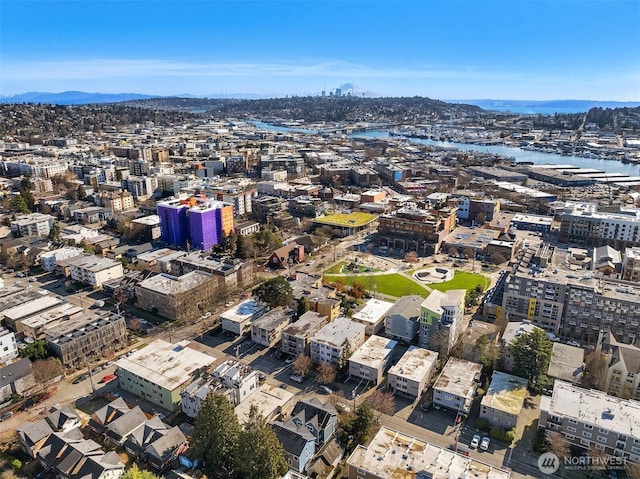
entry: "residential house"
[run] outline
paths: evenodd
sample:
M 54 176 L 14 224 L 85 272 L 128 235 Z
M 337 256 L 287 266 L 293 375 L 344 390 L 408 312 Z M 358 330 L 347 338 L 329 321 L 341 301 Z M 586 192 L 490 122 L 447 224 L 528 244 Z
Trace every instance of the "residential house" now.
M 284 450 L 286 460 L 290 467 L 299 472 L 304 472 L 315 453 L 315 441 L 313 435 L 305 426 L 296 424 L 292 419 L 285 421 L 275 421 L 270 424 L 277 438 L 282 445 Z
M 640 348 L 630 344 L 625 344 L 618 341 L 612 332 L 601 332 L 597 343 L 596 352 L 603 354 L 607 365 L 605 390 L 608 394 L 624 398 L 640 399 Z

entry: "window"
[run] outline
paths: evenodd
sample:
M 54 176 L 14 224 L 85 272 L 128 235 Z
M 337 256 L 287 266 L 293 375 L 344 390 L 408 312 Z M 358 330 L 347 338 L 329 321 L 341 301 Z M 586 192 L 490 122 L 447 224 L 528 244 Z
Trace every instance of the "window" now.
M 582 435 L 583 437 L 587 438 L 591 438 L 592 436 L 592 434 L 588 432 L 584 431 L 583 430 Z
M 591 430 L 593 429 L 593 426 L 588 424 L 585 424 L 584 427 L 584 429 Z
M 572 427 L 567 427 L 567 431 L 570 432 L 576 432 L 576 428 Z
M 577 424 L 577 420 L 573 419 L 569 419 L 569 423 L 572 424 Z
M 607 442 L 607 438 L 603 436 L 597 436 L 597 441 L 601 443 L 605 443 Z

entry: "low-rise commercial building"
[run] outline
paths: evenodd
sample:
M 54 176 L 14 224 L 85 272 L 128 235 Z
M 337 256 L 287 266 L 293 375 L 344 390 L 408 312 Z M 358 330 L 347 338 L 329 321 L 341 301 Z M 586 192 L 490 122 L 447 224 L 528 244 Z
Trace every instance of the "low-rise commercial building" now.
M 395 393 L 400 393 L 415 398 L 419 398 L 426 389 L 428 385 L 437 362 L 438 353 L 414 346 L 411 346 L 398 362 L 389 369 L 388 374 L 388 387 Z
M 468 414 L 477 388 L 482 368 L 481 364 L 453 357 L 450 357 L 435 383 L 433 387 L 433 401 L 435 405 L 440 407 L 464 414 Z
M 373 479 L 398 477 L 433 478 L 461 478 L 472 477 L 478 479 L 509 479 L 510 475 L 508 471 L 486 464 L 478 460 L 430 443 L 404 433 L 383 426 L 376 434 L 367 447 L 358 445 L 347 461 L 349 479 Z
M 633 462 L 640 462 L 640 401 L 621 399 L 600 391 L 583 389 L 562 381 L 555 381 L 552 396 L 541 396 L 539 428 L 548 431 L 554 431 L 562 434 L 569 443 L 586 450 L 594 448 L 606 454 L 626 459 Z
M 251 330 L 251 323 L 267 312 L 267 305 L 257 300 L 247 300 L 236 305 L 232 308 L 222 313 L 220 317 L 223 330 L 239 336 L 249 333 Z
M 522 378 L 498 371 L 494 371 L 489 388 L 482 400 L 480 410 L 479 417 L 488 421 L 490 426 L 504 430 L 509 430 L 516 427 L 517 422 L 522 410 L 527 391 L 528 381 Z
M 324 363 L 337 365 L 344 361 L 345 351 L 346 347 L 352 352 L 356 350 L 365 343 L 365 326 L 354 322 L 347 318 L 339 317 L 325 326 L 314 335 L 311 339 L 311 358 L 313 363 Z
M 181 392 L 198 377 L 214 362 L 215 358 L 188 347 L 189 341 L 172 344 L 162 340 L 155 340 L 144 348 L 127 357 L 121 357 L 116 363 L 118 370 L 118 383 L 121 388 L 158 405 L 170 411 L 176 411 L 180 406 Z
M 394 304 L 390 302 L 372 298 L 367 301 L 362 309 L 352 315 L 352 321 L 365 325 L 365 334 L 369 336 L 376 334 L 382 329 L 384 328 L 385 315 Z
M 267 313 L 253 321 L 251 325 L 251 338 L 256 343 L 269 348 L 280 343 L 282 335 L 282 331 L 290 324 L 294 318 L 294 312 L 288 309 L 281 308 L 277 308 L 271 310 Z
M 4 320 L 5 326 L 15 332 L 18 332 L 18 324 L 20 321 L 51 309 L 62 304 L 62 300 L 52 295 L 47 295 L 38 294 L 31 296 L 17 295 L 16 300 L 24 301 L 15 305 L 11 302 L 7 301 L 6 306 L 9 306 L 5 309 L 0 311 L 0 315 Z
M 350 377 L 355 377 L 367 380 L 374 384 L 378 384 L 382 381 L 383 375 L 393 358 L 394 349 L 398 341 L 374 335 L 369 337 L 365 343 L 353 353 L 349 359 L 349 373 Z
M 310 342 L 312 336 L 328 323 L 328 318 L 313 311 L 307 311 L 294 323 L 290 324 L 282 331 L 281 346 L 281 351 L 292 356 L 306 355 L 310 355 Z
M 123 317 L 118 315 L 110 313 L 104 316 L 81 317 L 76 319 L 62 322 L 58 325 L 45 331 L 45 336 L 48 348 L 58 357 L 66 368 L 81 368 L 86 367 L 88 361 L 104 357 L 108 357 L 127 345 L 127 328 Z

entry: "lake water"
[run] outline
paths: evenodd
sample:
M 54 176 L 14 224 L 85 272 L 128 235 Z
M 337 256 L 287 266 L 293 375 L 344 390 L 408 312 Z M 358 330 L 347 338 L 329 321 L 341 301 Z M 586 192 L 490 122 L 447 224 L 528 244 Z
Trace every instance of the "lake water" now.
M 409 142 L 448 148 L 455 148 L 461 151 L 473 151 L 498 155 L 513 158 L 518 162 L 530 162 L 534 164 L 540 164 L 571 165 L 582 168 L 598 169 L 608 173 L 622 173 L 631 176 L 640 176 L 640 164 L 627 164 L 620 161 L 595 158 L 587 158 L 579 156 L 564 156 L 558 154 L 526 150 L 520 148 L 501 145 L 481 145 L 413 138 L 407 138 Z M 385 138 L 390 137 L 389 132 L 383 131 L 370 131 L 352 135 L 356 137 L 373 138 Z

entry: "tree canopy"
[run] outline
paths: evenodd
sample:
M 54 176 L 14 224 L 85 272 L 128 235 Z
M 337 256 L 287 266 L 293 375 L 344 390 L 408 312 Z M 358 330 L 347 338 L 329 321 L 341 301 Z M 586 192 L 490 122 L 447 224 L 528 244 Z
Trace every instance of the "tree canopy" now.
M 208 477 L 228 477 L 234 473 L 237 462 L 238 443 L 241 428 L 232 405 L 226 397 L 210 392 L 202 404 L 196 418 L 193 435 L 193 443 L 196 457 L 204 461 L 204 470 Z
M 261 285 L 256 288 L 255 293 L 258 298 L 272 307 L 283 306 L 287 304 L 292 299 L 292 287 L 285 278 L 281 276 L 278 276 L 265 281 Z
M 159 477 L 150 471 L 143 469 L 138 468 L 138 466 L 134 463 L 132 467 L 126 471 L 124 473 L 121 477 L 121 479 L 160 479 Z
M 20 352 L 21 356 L 29 358 L 31 361 L 35 361 L 45 359 L 51 356 L 50 352 L 47 348 L 45 340 L 37 340 L 30 344 L 27 344 L 25 348 Z
M 539 383 L 545 379 L 552 353 L 552 342 L 547 338 L 546 333 L 541 329 L 537 328 L 529 332 L 516 337 L 506 346 L 511 354 L 514 362 L 514 370 L 515 374 L 527 379 L 533 384 Z

